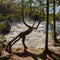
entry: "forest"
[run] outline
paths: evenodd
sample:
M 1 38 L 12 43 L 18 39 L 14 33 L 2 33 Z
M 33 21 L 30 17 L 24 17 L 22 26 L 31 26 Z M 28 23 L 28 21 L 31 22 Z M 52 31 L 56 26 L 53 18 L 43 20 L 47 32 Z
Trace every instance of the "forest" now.
M 60 60 L 60 0 L 0 0 L 0 60 L 29 60 L 27 59 L 32 60 Z

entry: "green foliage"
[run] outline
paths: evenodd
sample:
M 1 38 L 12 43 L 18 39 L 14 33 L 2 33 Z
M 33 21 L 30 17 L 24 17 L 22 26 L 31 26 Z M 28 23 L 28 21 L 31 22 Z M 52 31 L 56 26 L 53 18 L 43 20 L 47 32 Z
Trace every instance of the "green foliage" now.
M 57 14 L 58 19 L 60 20 L 60 10 Z
M 32 16 L 33 17 L 37 19 L 35 20 L 45 20 L 45 13 L 37 11 L 33 11 Z
M 20 13 L 21 11 L 21 10 L 20 6 L 12 5 L 14 6 L 10 6 L 10 11 L 13 13 Z
M 8 20 L 13 18 L 17 18 L 21 15 L 17 13 L 18 14 L 7 14 L 6 19 Z
M 9 19 L 16 17 L 13 15 L 15 14 L 7 14 L 6 18 Z
M 60 5 L 60 0 L 57 0 L 57 4 Z
M 54 14 L 49 14 L 49 22 L 51 25 L 54 20 L 53 15 Z
M 50 32 L 49 35 L 53 38 L 54 35 L 53 32 Z
M 50 40 L 53 44 L 54 41 L 54 33 L 53 32 L 49 32 Z
M 4 30 L 7 26 L 2 22 L 1 24 L 0 22 L 0 31 Z
M 39 12 L 33 12 L 32 16 L 35 18 L 40 19 Z
M 0 21 L 3 21 L 4 19 L 3 15 L 1 13 L 0 15 Z
M 30 9 L 29 8 L 25 8 L 24 10 L 24 14 L 27 15 L 29 15 L 30 11 Z
M 5 5 L 6 4 L 2 4 L 1 6 L 0 4 L 0 12 L 2 15 L 6 15 L 8 10 L 7 9 Z
M 6 20 L 13 19 L 11 18 L 16 18 L 20 17 L 20 14 L 16 13 L 17 14 L 8 14 L 5 16 L 4 17 L 1 13 L 0 16 L 0 22 Z
M 20 6 L 16 5 L 11 5 L 7 4 L 7 8 L 6 5 L 2 4 L 0 6 L 0 21 L 7 20 L 14 18 L 18 18 L 19 17 L 21 13 L 21 9 Z

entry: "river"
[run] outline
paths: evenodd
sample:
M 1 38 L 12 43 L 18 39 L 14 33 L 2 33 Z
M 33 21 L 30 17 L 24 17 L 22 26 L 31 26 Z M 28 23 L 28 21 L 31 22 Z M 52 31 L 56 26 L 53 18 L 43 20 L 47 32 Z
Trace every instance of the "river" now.
M 38 28 L 37 30 L 33 30 L 31 34 L 30 32 L 30 34 L 26 36 L 25 43 L 27 47 L 28 47 L 37 48 L 35 49 L 40 48 L 44 48 L 45 46 L 45 37 L 46 33 L 45 35 L 46 31 L 46 22 L 41 22 L 41 23 Z M 10 41 L 20 33 L 27 30 L 28 28 L 21 22 L 17 22 L 19 23 L 15 22 L 11 24 L 11 30 L 9 34 L 5 35 L 6 38 L 8 42 Z M 12 47 L 18 48 L 19 47 L 23 47 L 22 40 L 21 38 L 17 43 L 16 41 L 16 44 Z M 27 22 L 26 23 L 32 26 L 33 22 L 30 18 L 30 20 L 28 20 L 29 18 L 26 19 Z M 53 46 L 53 41 L 49 38 L 48 42 L 49 40 L 49 44 L 47 44 L 51 47 L 52 45 L 52 49 L 53 48 L 52 44 Z M 35 25 L 36 26 L 38 22 L 36 20 Z M 58 23 L 58 22 L 57 21 L 57 23 Z M 59 35 L 59 37 L 60 37 L 60 36 Z
M 45 27 L 46 29 L 45 25 L 46 25 L 43 21 L 39 26 L 37 30 L 33 30 L 31 34 L 30 32 L 30 34 L 26 36 L 25 43 L 27 47 L 38 48 L 44 48 L 45 44 L 45 30 L 46 32 Z M 6 35 L 7 41 L 9 42 L 11 40 L 20 33 L 27 30 L 28 28 L 22 23 L 12 23 L 11 25 L 11 29 L 10 33 Z M 22 39 L 16 43 L 13 47 L 17 47 L 15 46 L 19 47 L 23 47 L 22 43 Z M 26 22 L 30 25 L 32 25 L 34 23 L 32 22 Z M 36 26 L 38 22 L 36 22 L 35 26 Z M 50 40 L 49 43 L 51 42 Z

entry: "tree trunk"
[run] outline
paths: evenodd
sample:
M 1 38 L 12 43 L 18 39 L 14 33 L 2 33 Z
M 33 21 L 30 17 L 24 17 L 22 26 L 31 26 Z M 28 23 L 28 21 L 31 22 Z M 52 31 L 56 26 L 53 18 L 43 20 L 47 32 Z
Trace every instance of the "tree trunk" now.
M 54 14 L 53 12 L 54 18 L 54 39 L 55 43 L 58 43 L 56 36 L 56 25 L 55 14 L 55 0 L 53 2 L 53 6 Z
M 49 19 L 49 0 L 47 0 L 47 15 L 46 19 L 47 17 L 46 26 L 46 35 L 45 46 L 45 50 L 47 53 L 48 47 L 48 31 Z
M 46 23 L 46 35 L 45 44 L 45 48 L 44 55 L 45 55 L 43 60 L 46 60 L 48 52 L 48 31 L 49 19 L 49 0 L 47 0 L 47 15 L 46 20 L 47 18 Z
M 22 0 L 22 19 L 24 22 L 24 0 Z

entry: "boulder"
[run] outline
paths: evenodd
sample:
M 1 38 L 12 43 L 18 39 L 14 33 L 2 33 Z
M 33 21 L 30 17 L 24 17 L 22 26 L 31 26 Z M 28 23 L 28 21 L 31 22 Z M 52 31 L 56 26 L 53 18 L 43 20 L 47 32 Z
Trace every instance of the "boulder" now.
M 2 34 L 5 33 L 5 34 L 10 32 L 11 28 L 11 26 L 10 22 L 6 20 L 7 21 L 0 22 L 0 28 L 1 26 L 0 30 L 0 34 L 1 32 Z

